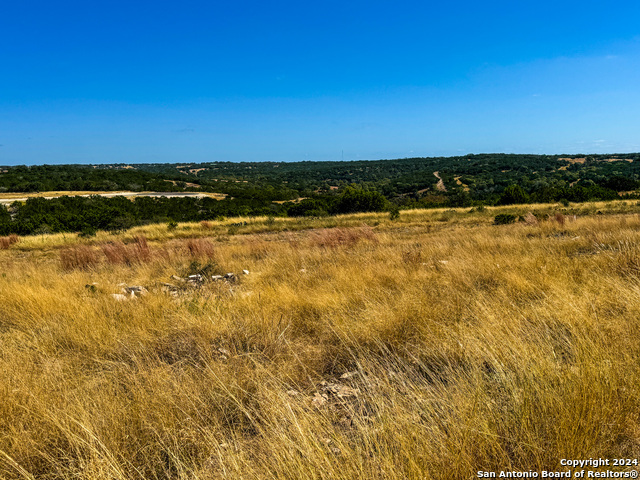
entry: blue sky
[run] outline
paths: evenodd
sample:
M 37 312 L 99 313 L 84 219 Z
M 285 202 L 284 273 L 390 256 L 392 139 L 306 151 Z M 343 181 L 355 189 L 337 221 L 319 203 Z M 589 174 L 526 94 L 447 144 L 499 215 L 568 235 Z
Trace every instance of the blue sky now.
M 0 164 L 326 160 L 371 159 L 491 152 L 540 153 L 601 153 L 640 152 L 640 1 L 436 2 L 385 1 L 317 2 L 270 1 L 95 2 L 22 0 L 0 4 Z

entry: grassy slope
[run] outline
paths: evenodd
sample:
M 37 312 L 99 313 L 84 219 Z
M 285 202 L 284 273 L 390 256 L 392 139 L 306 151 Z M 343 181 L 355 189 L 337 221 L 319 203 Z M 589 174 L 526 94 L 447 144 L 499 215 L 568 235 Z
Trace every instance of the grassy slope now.
M 170 233 L 165 226 L 142 227 L 118 236 L 103 234 L 82 242 L 71 235 L 29 237 L 0 252 L 0 478 L 118 479 L 141 478 L 420 478 L 449 479 L 475 477 L 476 470 L 557 469 L 561 458 L 639 458 L 640 336 L 640 221 L 636 207 L 620 203 L 580 206 L 584 214 L 601 210 L 608 215 L 583 215 L 574 220 L 493 226 L 490 219 L 498 212 L 523 212 L 532 207 L 513 207 L 473 213 L 462 211 L 405 211 L 395 223 L 385 215 L 367 214 L 317 220 L 247 219 L 247 226 L 229 226 L 239 220 L 203 225 L 183 225 Z M 193 261 L 216 264 L 219 272 L 251 271 L 235 285 L 211 283 L 173 298 L 159 288 L 174 274 L 184 274 Z M 136 301 L 116 302 L 111 297 L 121 283 L 147 285 L 151 294 Z M 105 242 L 131 241 L 134 235 L 145 235 L 150 244 L 116 245 L 122 256 L 105 256 Z M 88 268 L 72 268 L 73 260 L 88 263 Z M 115 258 L 128 259 L 129 265 L 113 263 Z M 97 281 L 97 292 L 84 287 Z M 537 206 L 551 213 L 555 206 Z

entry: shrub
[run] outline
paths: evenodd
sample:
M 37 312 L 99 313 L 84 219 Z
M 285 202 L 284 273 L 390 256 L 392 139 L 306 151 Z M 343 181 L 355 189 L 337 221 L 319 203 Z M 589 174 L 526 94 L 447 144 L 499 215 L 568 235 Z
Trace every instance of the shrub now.
M 95 228 L 91 227 L 86 227 L 82 229 L 82 231 L 77 235 L 81 238 L 89 238 L 95 236 L 97 232 Z
M 494 219 L 494 223 L 495 225 L 499 225 L 510 224 L 515 222 L 517 217 L 515 215 L 511 214 L 497 214 Z
M 332 209 L 332 213 L 342 214 L 347 213 L 377 211 L 382 211 L 385 209 L 387 202 L 386 198 L 379 192 L 372 190 L 368 190 L 358 186 L 347 186 L 337 200 Z
M 469 212 L 470 213 L 477 212 L 481 213 L 486 211 L 486 208 L 484 204 L 480 204 L 480 205 L 471 208 Z
M 498 203 L 502 205 L 527 203 L 529 201 L 529 197 L 525 191 L 521 186 L 517 185 L 511 185 L 506 188 L 500 198 Z
M 393 205 L 390 209 L 389 216 L 390 220 L 393 221 L 399 219 L 400 215 L 400 210 L 398 206 L 397 205 Z
M 175 221 L 172 220 L 167 223 L 167 227 L 169 231 L 173 231 L 177 229 L 178 225 L 179 224 Z

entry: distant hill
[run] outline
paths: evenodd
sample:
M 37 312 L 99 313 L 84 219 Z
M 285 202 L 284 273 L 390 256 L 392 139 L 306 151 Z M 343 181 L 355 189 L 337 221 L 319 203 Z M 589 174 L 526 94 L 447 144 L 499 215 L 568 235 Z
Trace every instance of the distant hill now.
M 280 201 L 330 192 L 349 184 L 357 184 L 378 191 L 389 198 L 411 195 L 418 196 L 434 193 L 442 194 L 444 189 L 436 189 L 438 179 L 433 172 L 440 174 L 448 196 L 465 191 L 475 200 L 494 201 L 510 185 L 519 185 L 529 194 L 548 188 L 598 185 L 616 191 L 634 190 L 640 176 L 640 153 L 597 155 L 552 155 L 474 154 L 455 157 L 431 157 L 388 160 L 331 162 L 230 162 L 151 164 L 56 165 L 0 167 L 0 192 L 69 191 L 85 190 L 94 191 L 180 191 L 201 189 L 223 193 L 237 197 Z
M 76 191 L 185 192 L 217 193 L 225 200 L 189 198 L 164 198 L 128 200 L 123 197 L 114 198 L 54 199 L 31 199 L 23 206 L 0 207 L 0 233 L 29 234 L 40 230 L 63 231 L 98 228 L 117 229 L 153 221 L 197 221 L 226 216 L 266 215 L 271 216 L 318 216 L 355 212 L 394 209 L 558 202 L 577 202 L 626 198 L 640 198 L 640 153 L 598 155 L 552 155 L 472 154 L 456 157 L 410 158 L 391 160 L 334 162 L 227 162 L 156 164 L 55 165 L 0 167 L 0 196 L 18 193 Z

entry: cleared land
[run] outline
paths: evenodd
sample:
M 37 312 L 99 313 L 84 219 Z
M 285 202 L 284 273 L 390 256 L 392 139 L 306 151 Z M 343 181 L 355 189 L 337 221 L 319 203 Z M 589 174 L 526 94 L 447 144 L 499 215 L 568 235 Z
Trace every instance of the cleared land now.
M 219 199 L 223 199 L 228 195 L 217 193 L 176 192 L 143 192 L 121 191 L 115 192 L 95 191 L 54 191 L 52 192 L 24 193 L 0 193 L 0 204 L 8 205 L 16 201 L 24 202 L 29 198 L 39 198 L 50 199 L 65 196 L 75 196 L 88 197 L 95 195 L 106 197 L 112 197 L 121 196 L 133 198 L 138 197 L 195 197 L 199 198 L 208 197 Z
M 640 454 L 640 222 L 638 205 L 615 202 L 565 209 L 555 205 L 466 210 L 403 211 L 393 223 L 386 214 L 366 214 L 320 219 L 241 219 L 180 225 L 173 231 L 162 225 L 141 227 L 119 235 L 100 233 L 90 240 L 62 234 L 6 240 L 0 258 L 0 478 L 108 479 L 165 478 L 475 479 L 477 471 L 565 469 L 558 464 L 562 458 L 638 458 Z M 530 209 L 539 214 L 513 225 L 491 225 L 496 213 L 526 214 Z M 234 271 L 238 279 L 189 283 L 174 279 L 202 273 L 205 278 Z M 146 286 L 148 295 L 118 302 L 124 284 Z

